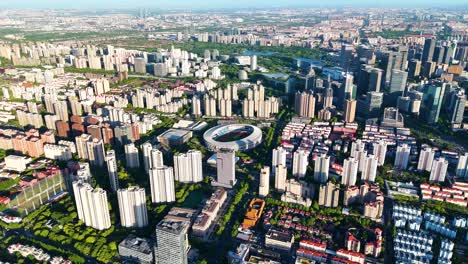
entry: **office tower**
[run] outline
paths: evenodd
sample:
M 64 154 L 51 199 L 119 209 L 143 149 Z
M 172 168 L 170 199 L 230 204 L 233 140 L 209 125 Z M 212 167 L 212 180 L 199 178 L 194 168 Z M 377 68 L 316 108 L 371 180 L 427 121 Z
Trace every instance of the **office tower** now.
M 150 180 L 151 194 L 152 202 L 154 203 L 175 202 L 175 187 L 173 171 L 173 167 L 164 166 L 159 167 L 154 167 L 150 169 Z
M 202 115 L 201 110 L 201 101 L 199 97 L 197 96 L 193 96 L 192 99 L 192 115 L 198 117 Z
M 154 258 L 154 247 L 152 242 L 150 239 L 138 237 L 130 233 L 123 241 L 119 243 L 118 248 L 119 255 L 122 262 L 129 260 L 134 261 L 140 264 L 151 264 L 155 263 Z
M 453 56 L 453 51 L 454 51 L 450 42 L 449 44 L 448 42 L 447 46 L 444 46 L 444 52 L 443 59 L 442 63 L 446 64 L 450 64 L 451 59 Z
M 347 100 L 345 101 L 344 114 L 344 121 L 348 123 L 350 123 L 354 122 L 357 102 L 356 100 L 350 99 L 352 100 Z
M 423 64 L 423 76 L 429 79 L 433 77 L 434 73 L 435 73 L 436 67 L 437 66 L 435 62 L 428 61 Z
M 356 141 L 352 142 L 351 147 L 350 156 L 356 158 L 358 157 L 358 152 L 366 151 L 365 150 L 366 146 L 365 142 L 362 142 L 361 139 L 357 139 Z
M 153 147 L 152 146 L 150 142 L 146 142 L 141 145 L 143 159 L 143 163 L 145 171 L 145 172 L 149 172 L 149 170 L 151 167 L 151 152 Z
M 107 229 L 111 227 L 110 215 L 109 212 L 107 196 L 105 191 L 99 188 L 93 189 L 90 184 L 79 181 L 74 181 L 72 185 L 73 189 L 78 216 L 79 219 L 82 220 L 85 225 L 96 229 L 101 230 Z
M 348 70 L 351 66 L 353 62 L 353 46 L 351 45 L 347 45 L 343 44 L 341 47 L 341 51 L 340 56 L 341 61 L 340 65 L 343 69 Z
M 406 144 L 402 144 L 397 147 L 396 157 L 395 158 L 394 167 L 398 168 L 403 170 L 407 168 L 409 160 L 410 150 L 411 152 L 411 148 L 410 146 Z
M 365 112 L 367 118 L 376 118 L 380 117 L 381 110 L 383 99 L 383 93 L 377 92 L 368 92 L 366 97 L 365 106 L 364 112 Z
M 422 101 L 423 109 L 422 113 L 425 113 L 425 118 L 427 123 L 432 124 L 437 123 L 438 121 L 444 93 L 445 89 L 445 86 L 429 85 L 425 87 L 426 91 L 423 96 L 423 103 Z
M 235 152 L 231 150 L 222 150 L 217 152 L 216 156 L 217 160 L 216 159 L 217 169 L 217 183 L 225 187 L 231 188 L 235 185 L 236 181 L 235 174 Z
M 400 70 L 404 70 L 403 67 L 404 63 L 403 62 L 403 58 L 402 54 L 398 52 L 389 51 L 387 52 L 383 52 L 382 55 L 381 64 L 383 65 L 385 72 L 384 76 L 383 74 L 384 82 L 385 84 L 389 84 L 391 77 L 393 68 L 394 69 Z
M 250 70 L 253 71 L 257 70 L 257 57 L 256 55 L 252 55 L 250 58 Z
M 434 52 L 433 56 L 432 61 L 439 65 L 440 64 L 443 62 L 444 56 L 444 48 L 441 46 L 436 46 L 434 50 Z
M 353 186 L 356 184 L 358 168 L 358 160 L 352 157 L 349 158 L 344 160 L 342 177 L 341 184 L 343 184 L 347 186 Z
M 459 177 L 466 179 L 468 178 L 468 152 L 461 155 L 459 156 L 456 171 L 456 176 Z
M 388 106 L 389 105 L 393 105 L 392 106 L 396 104 L 396 100 L 398 96 L 402 95 L 405 89 L 407 81 L 408 73 L 405 71 L 393 69 L 392 72 L 391 81 L 390 79 L 389 95 L 387 100 L 390 100 L 390 102 L 386 102 Z
M 313 91 L 315 87 L 315 72 L 313 68 L 313 66 L 311 66 L 308 73 L 305 78 L 305 90 L 309 90 Z
M 314 179 L 316 182 L 325 183 L 328 179 L 329 173 L 329 169 L 330 157 L 325 154 L 321 154 L 321 155 L 316 157 L 314 167 Z
M 312 92 L 297 92 L 295 95 L 295 108 L 296 112 L 299 116 L 313 118 L 315 113 L 315 98 Z
M 331 82 L 329 82 L 329 87 L 324 89 L 323 96 L 323 109 L 329 108 L 333 107 L 333 90 L 331 87 Z
M 125 149 L 126 165 L 127 168 L 138 168 L 139 166 L 139 154 L 138 150 L 134 144 L 132 143 L 130 144 L 126 144 L 124 148 Z
M 280 192 L 284 192 L 285 191 L 285 187 L 287 176 L 287 167 L 284 165 L 277 165 L 274 170 L 275 172 L 275 189 Z
M 435 153 L 435 152 L 432 148 L 428 147 L 424 148 L 426 149 L 421 150 L 419 159 L 417 169 L 423 171 L 421 170 L 431 171 L 433 161 Z
M 118 173 L 117 162 L 114 150 L 110 150 L 106 152 L 105 160 L 107 164 L 108 173 L 111 189 L 115 193 L 119 188 Z
M 355 87 L 353 83 L 354 79 L 354 77 L 352 74 L 348 73 L 346 73 L 344 81 L 344 89 L 341 89 L 339 90 L 344 92 L 342 94 L 340 91 L 339 96 L 339 104 L 341 108 L 344 104 L 344 101 L 347 100 L 354 99 L 355 97 Z
M 339 184 L 335 184 L 329 181 L 327 184 L 321 184 L 319 190 L 319 204 L 320 206 L 329 207 L 333 208 L 338 207 L 339 198 L 340 194 L 340 188 Z
M 383 70 L 378 68 L 375 68 L 371 66 L 367 65 L 362 65 L 359 74 L 359 78 L 357 84 L 357 94 L 359 95 L 366 94 L 366 93 L 371 91 L 380 92 L 381 83 L 382 83 Z
M 463 124 L 465 106 L 466 104 L 466 99 L 465 90 L 463 89 L 458 89 L 456 90 L 451 92 L 450 97 L 449 114 L 450 120 L 452 124 Z
M 305 177 L 307 169 L 308 163 L 308 155 L 309 153 L 304 150 L 296 150 L 298 151 L 294 152 L 293 159 L 293 166 L 292 168 L 293 172 L 293 176 L 296 177 L 300 178 Z
M 445 180 L 446 175 L 448 166 L 448 162 L 445 158 L 441 157 L 439 157 L 433 161 L 429 180 L 431 181 L 440 182 L 444 182 Z
M 373 155 L 378 158 L 378 165 L 381 166 L 384 164 L 387 150 L 387 144 L 384 140 L 380 140 L 376 142 L 373 142 Z
M 174 168 L 175 180 L 181 182 L 199 182 L 203 180 L 202 161 L 202 155 L 200 151 L 196 150 L 191 150 L 186 153 L 181 153 L 174 155 Z
M 188 231 L 190 227 L 190 223 L 187 221 L 182 221 L 177 219 L 169 218 L 168 219 L 164 219 L 158 223 L 156 227 L 155 246 L 155 259 L 157 264 L 188 264 L 188 259 L 187 254 L 189 250 Z
M 139 228 L 144 227 L 148 224 L 148 220 L 146 204 L 146 200 L 145 189 L 137 186 L 133 186 L 126 189 L 119 189 L 117 192 L 121 224 L 124 227 L 131 227 L 133 228 L 137 227 Z
M 365 181 L 374 182 L 376 177 L 378 164 L 379 161 L 377 157 L 371 154 L 366 156 L 363 163 L 362 174 L 361 179 Z
M 420 76 L 421 68 L 421 61 L 416 59 L 412 59 L 409 63 L 408 70 L 408 77 L 412 79 L 416 78 Z
M 432 60 L 434 53 L 436 43 L 436 39 L 432 38 L 426 38 L 424 44 L 422 56 L 422 60 L 423 64 L 425 62 L 432 61 Z
M 270 173 L 270 167 L 266 166 L 264 166 L 261 170 L 260 174 L 259 185 L 259 195 L 264 197 L 268 195 L 269 191 Z

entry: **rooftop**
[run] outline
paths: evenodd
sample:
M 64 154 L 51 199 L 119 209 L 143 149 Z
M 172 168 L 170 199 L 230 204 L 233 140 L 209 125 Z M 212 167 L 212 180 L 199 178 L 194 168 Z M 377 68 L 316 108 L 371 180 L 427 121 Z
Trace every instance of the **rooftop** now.
M 130 235 L 122 241 L 119 245 L 119 247 L 123 247 L 136 251 L 146 254 L 151 254 L 152 252 L 151 240 L 144 238 L 137 237 L 134 235 Z

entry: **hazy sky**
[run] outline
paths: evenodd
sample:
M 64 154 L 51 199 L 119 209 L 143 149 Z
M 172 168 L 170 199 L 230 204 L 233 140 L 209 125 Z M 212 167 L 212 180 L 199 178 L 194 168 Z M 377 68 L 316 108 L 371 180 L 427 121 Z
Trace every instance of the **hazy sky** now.
M 357 6 L 440 6 L 461 5 L 468 6 L 467 0 L 129 0 L 36 0 L 0 0 L 0 8 L 81 8 L 85 9 L 90 8 L 107 8 L 105 9 L 116 8 L 149 7 L 154 8 L 186 8 L 190 9 L 209 8 L 235 8 L 258 7 L 290 7 L 336 5 Z

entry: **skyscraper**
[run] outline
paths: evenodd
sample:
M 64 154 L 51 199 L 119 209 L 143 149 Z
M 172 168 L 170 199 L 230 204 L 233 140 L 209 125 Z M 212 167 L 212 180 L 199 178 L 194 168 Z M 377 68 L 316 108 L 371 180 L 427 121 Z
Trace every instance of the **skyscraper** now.
M 396 101 L 397 97 L 402 95 L 405 89 L 407 81 L 408 73 L 408 72 L 400 70 L 394 69 L 393 68 L 390 83 L 389 92 L 387 100 L 390 100 L 390 102 L 386 102 L 388 106 L 389 105 L 396 105 Z
M 409 63 L 408 70 L 408 77 L 413 79 L 418 77 L 420 76 L 421 68 L 421 61 L 416 59 L 412 59 Z
M 105 160 L 107 164 L 108 173 L 111 189 L 115 193 L 119 188 L 118 173 L 117 162 L 114 150 L 110 150 L 106 152 L 106 155 Z
M 150 169 L 164 166 L 163 160 L 163 156 L 162 152 L 158 149 L 154 147 L 153 148 L 151 151 L 151 160 Z
M 143 163 L 145 171 L 146 172 L 148 173 L 152 163 L 151 160 L 151 152 L 153 147 L 152 146 L 150 142 L 146 142 L 141 145 L 143 159 Z
M 466 104 L 466 97 L 464 89 L 458 89 L 456 90 L 451 92 L 450 97 L 449 115 L 451 123 L 454 124 L 459 124 L 463 123 L 465 106 Z
M 325 183 L 328 179 L 329 171 L 329 167 L 330 157 L 325 154 L 321 154 L 321 155 L 316 157 L 314 167 L 314 179 L 316 182 Z
M 259 195 L 264 197 L 268 195 L 269 191 L 270 175 L 270 167 L 266 166 L 264 166 L 261 170 L 260 174 L 259 185 Z
M 190 248 L 188 238 L 188 230 L 190 226 L 189 222 L 171 218 L 167 218 L 169 219 L 164 219 L 157 224 L 156 229 L 156 236 L 155 255 L 156 263 L 161 264 L 188 264 L 188 259 L 187 254 Z
M 287 167 L 284 165 L 277 165 L 275 168 L 275 189 L 280 192 L 284 192 L 285 191 L 285 187 L 287 176 Z
M 350 123 L 354 122 L 355 118 L 356 107 L 357 103 L 356 100 L 350 99 L 352 100 L 347 100 L 345 101 L 344 114 L 344 121 L 348 123 Z
M 181 153 L 174 155 L 174 164 L 175 180 L 181 182 L 199 182 L 203 180 L 202 161 L 202 155 L 200 151 L 196 150 L 190 150 L 186 153 Z
M 152 202 L 154 203 L 173 202 L 175 201 L 175 187 L 173 171 L 173 167 L 164 166 L 159 167 L 153 167 L 150 171 L 150 182 Z
M 308 162 L 308 157 L 309 153 L 304 150 L 296 150 L 298 151 L 294 152 L 293 159 L 293 166 L 292 168 L 293 172 L 293 176 L 296 177 L 300 178 L 305 177 L 305 175 L 307 170 Z
M 126 144 L 124 148 L 125 149 L 126 165 L 127 168 L 138 168 L 139 166 L 139 154 L 138 150 L 134 144 L 132 143 L 128 144 Z
M 425 41 L 423 49 L 422 58 L 422 62 L 425 62 L 432 61 L 432 60 L 434 53 L 436 43 L 436 39 L 434 38 L 426 38 Z
M 347 186 L 353 186 L 356 184 L 357 178 L 358 166 L 358 162 L 355 158 L 351 157 L 349 158 L 344 160 L 343 169 L 342 179 L 341 183 Z
M 340 188 L 339 184 L 334 184 L 330 181 L 326 184 L 321 184 L 319 190 L 319 205 L 321 206 L 334 208 L 338 206 L 340 193 Z
M 133 186 L 126 189 L 119 189 L 117 192 L 121 223 L 122 226 L 127 227 L 138 227 L 140 228 L 145 226 L 148 224 L 148 220 L 146 204 L 146 200 L 145 189 L 137 186 Z
M 410 146 L 406 144 L 402 144 L 397 147 L 397 149 L 394 166 L 397 168 L 402 169 L 406 169 L 408 165 L 410 152 L 411 148 Z
M 222 150 L 216 153 L 217 158 L 216 162 L 217 166 L 217 183 L 225 187 L 231 188 L 235 185 L 236 181 L 235 174 L 235 152 L 231 150 Z
M 430 177 L 430 181 L 440 182 L 444 182 L 445 180 L 446 175 L 448 166 L 448 162 L 445 158 L 441 157 L 439 157 L 433 161 Z
M 73 185 L 73 189 L 78 216 L 79 219 L 83 221 L 86 226 L 89 226 L 99 230 L 107 229 L 111 227 L 110 215 L 109 212 L 107 196 L 105 191 L 99 188 L 93 189 L 90 184 L 79 181 L 75 181 L 72 185 Z
M 362 170 L 362 174 L 361 179 L 367 181 L 374 182 L 376 177 L 378 164 L 378 157 L 375 156 L 371 154 L 366 156 L 363 160 Z
M 417 169 L 423 171 L 421 170 L 431 171 L 433 161 L 435 153 L 433 149 L 429 147 L 424 148 L 426 149 L 421 150 L 419 159 Z
M 286 166 L 286 164 L 287 150 L 280 146 L 275 149 L 273 149 L 272 154 L 272 167 L 274 167 L 278 165 L 282 165 Z
M 422 103 L 423 107 L 423 111 L 421 111 L 425 113 L 425 118 L 428 123 L 431 124 L 438 122 L 441 107 L 443 99 L 444 92 L 445 90 L 445 86 L 427 85 L 425 88 L 425 92 L 423 96 L 423 101 Z
M 351 147 L 350 156 L 356 158 L 358 157 L 358 152 L 366 151 L 365 150 L 365 146 L 366 148 L 365 142 L 362 142 L 361 139 L 357 139 L 356 141 L 352 142 Z

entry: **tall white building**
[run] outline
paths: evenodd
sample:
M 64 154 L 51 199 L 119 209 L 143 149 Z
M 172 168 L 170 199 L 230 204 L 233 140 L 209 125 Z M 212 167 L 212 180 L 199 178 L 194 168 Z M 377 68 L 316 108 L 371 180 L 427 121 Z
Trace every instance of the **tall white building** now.
M 433 161 L 435 153 L 435 152 L 432 148 L 428 147 L 424 148 L 426 149 L 421 150 L 417 169 L 423 171 L 421 170 L 431 171 Z
M 460 155 L 458 161 L 456 171 L 456 176 L 461 177 L 467 179 L 468 177 L 468 152 L 463 155 Z
M 448 166 L 448 162 L 445 158 L 441 157 L 439 157 L 433 161 L 432 166 L 430 177 L 430 181 L 440 182 L 444 182 L 445 180 L 446 175 Z
M 272 151 L 272 167 L 277 167 L 275 166 L 281 165 L 286 166 L 287 150 L 280 146 Z
M 236 182 L 235 173 L 235 152 L 230 150 L 223 150 L 216 153 L 217 161 L 216 159 L 217 169 L 217 183 L 222 186 L 230 188 L 234 186 Z
M 103 141 L 95 138 L 93 139 L 90 135 L 86 134 L 82 134 L 82 135 L 75 138 L 76 146 L 77 151 L 79 158 L 89 160 L 91 165 L 100 166 L 104 166 L 104 146 Z
M 145 171 L 148 172 L 151 167 L 151 152 L 153 147 L 152 146 L 150 142 L 146 142 L 141 145 L 143 159 L 143 163 Z
M 107 166 L 109 179 L 111 188 L 113 192 L 116 192 L 119 188 L 118 173 L 117 162 L 114 150 L 110 150 L 106 152 L 106 156 L 105 158 Z
M 160 167 L 164 166 L 163 160 L 163 156 L 162 152 L 158 149 L 154 147 L 153 148 L 151 151 L 151 158 L 150 169 L 153 168 Z
M 122 226 L 127 227 L 138 227 L 140 228 L 145 226 L 148 224 L 148 220 L 146 204 L 146 200 L 145 189 L 137 186 L 133 186 L 126 189 L 119 189 L 117 192 L 121 223 Z
M 199 97 L 197 96 L 193 96 L 192 99 L 192 115 L 198 117 L 202 115 L 201 108 L 201 101 Z
M 174 168 L 175 180 L 181 182 L 199 182 L 203 180 L 202 159 L 202 153 L 197 150 L 191 150 L 186 153 L 180 153 L 174 156 Z
M 153 167 L 150 171 L 150 180 L 151 194 L 152 202 L 154 203 L 175 202 L 175 185 L 173 171 L 173 167 L 164 166 L 159 167 Z
M 106 191 L 99 188 L 93 189 L 90 184 L 81 182 L 76 180 L 73 184 L 73 188 L 78 216 L 79 219 L 83 221 L 86 226 L 89 226 L 99 230 L 104 230 L 110 228 L 111 224 L 107 198 Z
M 293 168 L 292 166 L 293 171 L 293 175 L 294 177 L 298 177 L 300 178 L 305 177 L 307 169 L 308 163 L 308 154 L 309 153 L 304 150 L 296 150 L 298 151 L 294 152 L 293 159 Z
M 410 146 L 406 144 L 403 144 L 399 146 L 398 145 L 397 149 L 394 166 L 397 168 L 402 169 L 406 169 L 408 165 L 411 148 Z
M 361 151 L 357 151 L 353 154 L 356 156 L 353 156 L 358 162 L 359 163 L 358 168 L 358 172 L 362 172 L 365 160 L 367 156 L 367 151 L 365 150 L 359 150 Z
M 260 173 L 259 190 L 259 195 L 264 197 L 268 195 L 269 191 L 270 175 L 270 167 L 266 166 L 264 166 L 261 171 Z
M 250 58 L 250 69 L 251 71 L 255 71 L 257 68 L 257 57 L 256 55 L 252 55 Z
M 367 181 L 374 182 L 376 177 L 378 164 L 378 158 L 371 154 L 365 157 L 363 161 L 362 172 L 361 179 Z
M 321 155 L 316 157 L 314 167 L 314 179 L 316 182 L 325 183 L 328 179 L 329 173 L 329 169 L 330 157 L 325 154 L 321 154 Z
M 349 158 L 344 160 L 343 170 L 342 179 L 341 183 L 347 186 L 353 186 L 356 184 L 358 168 L 358 162 L 355 158 L 351 157 Z
M 378 141 L 373 143 L 373 155 L 378 158 L 378 165 L 380 166 L 384 165 L 387 149 L 387 144 L 384 140 L 380 140 Z
M 138 168 L 139 166 L 139 155 L 138 148 L 132 143 L 128 144 L 126 144 L 124 148 L 125 149 L 126 165 L 127 168 Z
M 365 151 L 365 143 L 363 142 L 359 139 L 355 140 L 357 141 L 352 142 L 350 156 L 352 157 L 356 157 L 358 154 L 358 152 Z
M 284 192 L 286 187 L 287 171 L 287 167 L 284 165 L 279 165 L 275 167 L 275 189 L 280 192 Z

